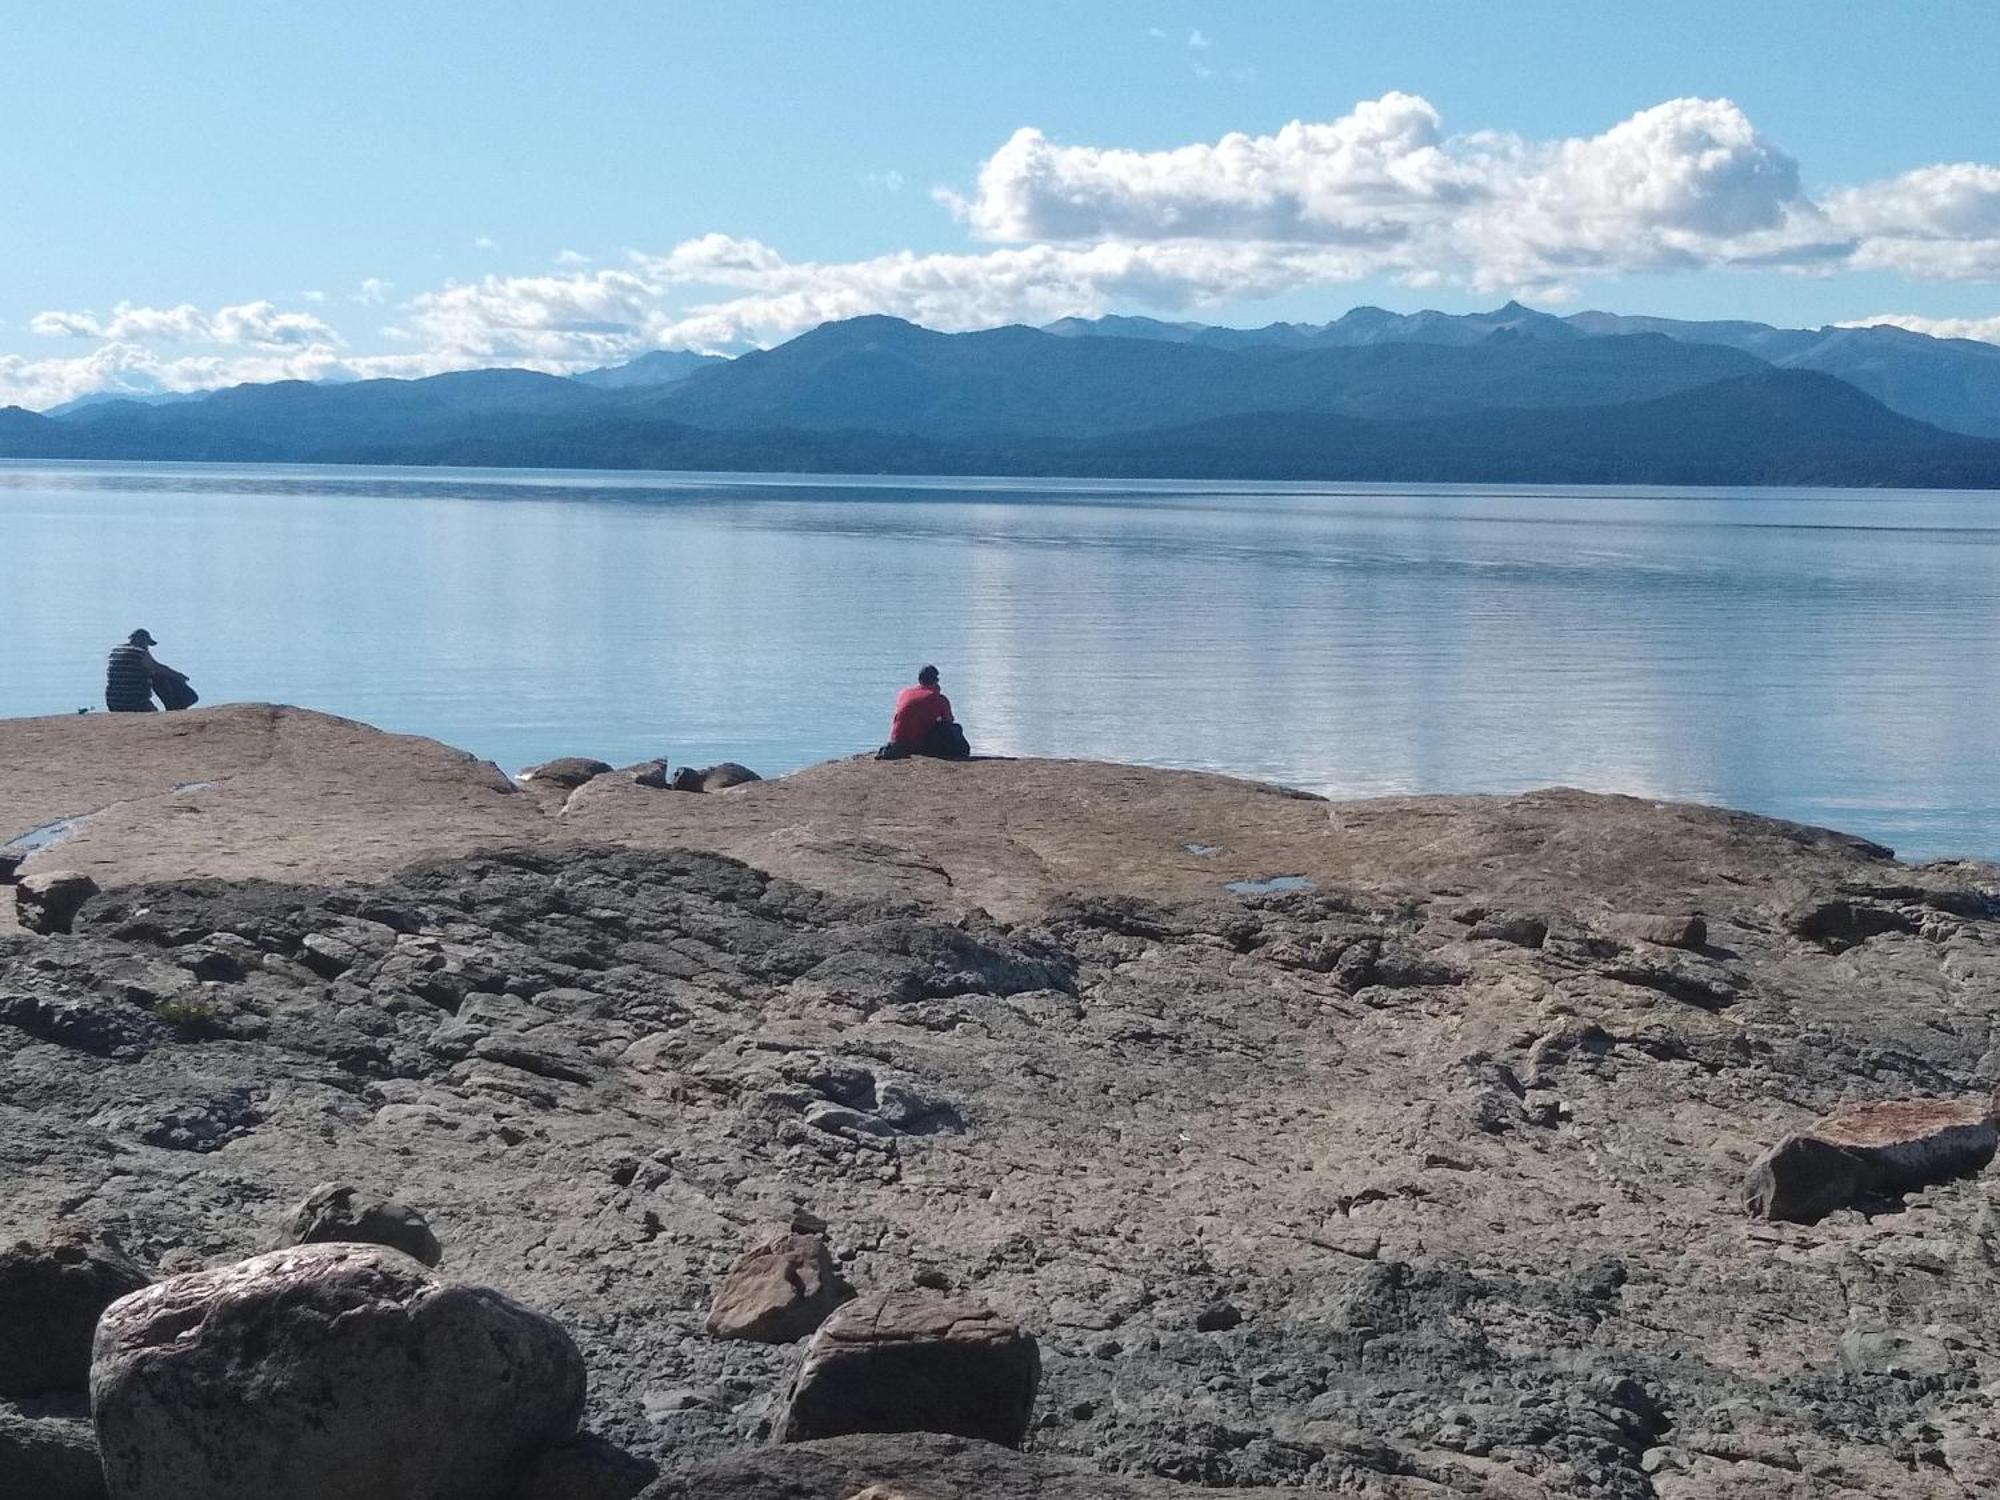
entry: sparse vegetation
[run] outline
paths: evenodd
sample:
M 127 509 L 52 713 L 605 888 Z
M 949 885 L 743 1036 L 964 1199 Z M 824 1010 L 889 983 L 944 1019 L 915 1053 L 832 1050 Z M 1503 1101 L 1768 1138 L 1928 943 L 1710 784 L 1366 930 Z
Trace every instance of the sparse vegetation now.
M 201 1001 L 189 1000 L 169 1000 L 158 1006 L 155 1012 L 157 1018 L 170 1027 L 182 1038 L 188 1040 L 203 1040 L 217 1038 L 227 1033 L 221 1016 L 214 1006 Z

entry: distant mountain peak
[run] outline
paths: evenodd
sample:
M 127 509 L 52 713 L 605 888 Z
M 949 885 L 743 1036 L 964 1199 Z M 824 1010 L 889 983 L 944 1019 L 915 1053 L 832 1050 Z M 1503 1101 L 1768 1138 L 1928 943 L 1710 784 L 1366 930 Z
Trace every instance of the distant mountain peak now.
M 580 383 L 602 389 L 636 389 L 661 387 L 675 384 L 700 370 L 728 363 L 724 356 L 704 354 L 686 350 L 656 349 L 641 354 L 626 363 L 577 373 L 570 378 Z

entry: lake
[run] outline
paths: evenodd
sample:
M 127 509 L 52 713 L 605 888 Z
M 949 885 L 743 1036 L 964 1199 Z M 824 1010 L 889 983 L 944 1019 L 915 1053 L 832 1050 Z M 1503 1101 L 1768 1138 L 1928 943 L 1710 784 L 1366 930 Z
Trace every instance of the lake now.
M 897 689 L 933 660 L 978 750 L 1226 770 L 1339 795 L 1510 791 L 1550 784 L 1713 802 L 1854 830 L 1914 856 L 1999 853 L 2000 496 L 1925 492 L 1684 491 L 949 480 L 0 462 L 1 716 L 101 708 L 105 651 L 141 625 L 209 701 L 287 701 L 451 741 L 513 770 L 558 754 L 743 762 L 769 775 L 876 745 Z

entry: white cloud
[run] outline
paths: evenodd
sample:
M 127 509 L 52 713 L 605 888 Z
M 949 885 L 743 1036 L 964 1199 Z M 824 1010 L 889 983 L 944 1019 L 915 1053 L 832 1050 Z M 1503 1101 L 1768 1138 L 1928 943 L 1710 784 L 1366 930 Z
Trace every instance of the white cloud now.
M 581 267 L 591 263 L 591 258 L 575 250 L 565 248 L 557 253 L 553 258 L 553 262 L 558 265 L 568 267 Z
M 188 303 L 167 309 L 120 303 L 106 319 L 89 312 L 47 311 L 36 314 L 29 324 L 34 333 L 47 337 L 93 338 L 117 342 L 247 345 L 274 349 L 321 344 L 337 346 L 341 339 L 329 325 L 313 314 L 281 312 L 267 300 L 219 308 L 211 315 Z
M 900 193 L 906 185 L 906 178 L 900 170 L 890 169 L 878 172 L 869 172 L 862 175 L 862 185 L 872 191 L 894 195 Z
M 720 350 L 774 342 L 833 319 L 880 311 L 945 330 L 1049 320 L 1133 304 L 1166 310 L 1187 308 L 1229 297 L 1259 297 L 1304 284 L 1344 282 L 1366 273 L 1365 259 L 1342 247 L 1196 242 L 1017 246 L 970 254 L 893 254 L 850 263 L 791 262 L 759 242 L 714 235 L 685 243 L 662 257 L 641 257 L 636 263 L 664 294 L 674 286 L 712 287 L 737 293 L 651 320 L 646 337 L 656 344 Z
M 1436 108 L 1418 96 L 1392 92 L 1328 123 L 1293 122 L 1266 136 L 1231 134 L 1216 142 L 1153 152 L 1059 145 L 1031 127 L 1020 130 L 982 165 L 971 199 L 946 198 L 981 238 L 997 241 L 1216 240 L 1372 247 L 1372 270 L 1393 276 L 1441 269 L 1475 286 L 1537 287 L 1587 272 L 1654 271 L 1741 263 L 1814 262 L 1847 246 L 1801 189 L 1798 163 L 1768 140 L 1728 101 L 1678 99 L 1641 112 L 1596 136 L 1541 144 L 1492 133 L 1448 138 Z
M 490 251 L 497 248 L 497 242 L 488 235 L 480 235 L 472 241 L 473 248 L 484 251 Z
M 1984 318 L 1943 318 L 1906 314 L 1881 314 L 1870 317 L 1845 321 L 1835 326 L 1854 327 L 1892 326 L 1938 338 L 1972 340 L 2000 344 L 2000 315 Z
M 658 310 L 657 292 L 647 281 L 631 271 L 604 269 L 597 272 L 515 277 L 488 276 L 472 283 L 452 283 L 409 300 L 397 335 L 447 357 L 491 361 L 549 363 L 602 361 L 622 357 L 638 348 L 639 331 Z
M 1190 31 L 1187 40 L 1187 46 L 1191 49 L 1201 50 L 1211 48 L 1214 43 L 1198 28 Z
M 566 250 L 549 273 L 448 282 L 401 303 L 389 355 L 349 355 L 326 322 L 256 301 L 225 308 L 117 306 L 110 315 L 49 310 L 31 321 L 38 334 L 100 341 L 82 357 L 0 361 L 0 400 L 56 400 L 92 388 L 189 388 L 286 372 L 322 379 L 509 363 L 556 370 L 617 361 L 649 347 L 733 349 L 779 341 L 827 320 L 883 311 L 949 330 L 1117 310 L 1183 311 L 1371 279 L 1559 299 L 1595 277 L 1739 267 L 1824 275 L 1858 269 L 1921 277 L 2000 280 L 2000 167 L 1970 163 L 1924 166 L 1881 181 L 1808 194 L 1801 165 L 1728 100 L 1669 99 L 1591 135 L 1544 141 L 1489 131 L 1453 134 L 1429 100 L 1393 91 L 1336 117 L 1152 151 L 1062 143 L 1023 127 L 979 165 L 969 194 L 933 190 L 978 242 L 963 251 L 887 253 L 849 261 L 793 260 L 757 239 L 713 233 L 606 268 Z M 1893 319 L 1902 326 L 1991 338 L 1992 320 Z M 210 343 L 233 353 L 167 359 L 148 350 L 171 343 Z M 387 304 L 391 284 L 371 277 L 350 298 L 363 306 Z M 862 177 L 872 190 L 898 191 L 901 175 L 887 170 Z
M 166 356 L 143 344 L 112 341 L 82 356 L 35 359 L 0 354 L 0 404 L 43 409 L 92 393 L 137 394 L 204 390 L 244 383 L 283 380 L 336 380 L 429 374 L 457 366 L 429 355 L 352 357 L 328 346 L 312 346 L 280 354 Z
M 1229 135 L 1216 143 L 1156 152 L 1060 146 L 1032 127 L 1021 128 L 981 166 L 974 196 L 955 205 L 980 237 L 997 241 L 1197 238 L 1334 242 L 1402 234 L 1413 212 L 1433 213 L 1439 204 L 1462 202 L 1477 187 L 1475 176 L 1440 150 L 1439 117 L 1428 101 L 1394 92 L 1328 124 L 1291 123 L 1272 136 Z
M 2000 281 L 2000 167 L 1971 163 L 1926 166 L 1889 179 L 1833 192 L 1827 199 L 1828 217 L 1857 237 L 1854 266 L 1926 279 Z

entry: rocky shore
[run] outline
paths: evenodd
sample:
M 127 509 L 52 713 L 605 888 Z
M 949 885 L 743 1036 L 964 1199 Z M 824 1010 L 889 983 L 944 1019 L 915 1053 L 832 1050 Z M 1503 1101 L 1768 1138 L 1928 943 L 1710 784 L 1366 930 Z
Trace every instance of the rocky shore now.
M 159 717 L 0 721 L 0 841 L 22 856 L 0 931 L 0 1183 L 0 1291 L 0 1493 L 119 1500 L 409 1493 L 489 1500 L 1191 1496 L 1210 1486 L 1269 1496 L 1971 1497 L 2000 1493 L 2000 1192 L 1987 1176 L 2000 1056 L 2000 868 L 1905 864 L 1863 840 L 1720 810 L 1572 792 L 1332 803 L 1219 777 L 1070 762 L 847 762 L 690 795 L 639 768 L 519 782 L 450 748 L 292 709 L 240 706 Z

